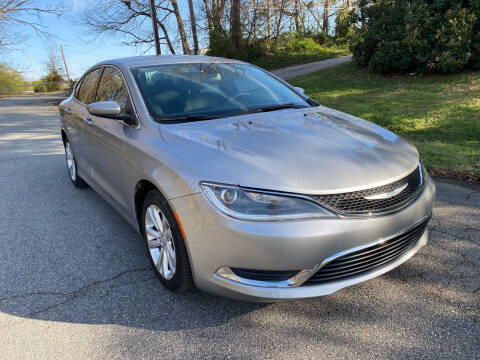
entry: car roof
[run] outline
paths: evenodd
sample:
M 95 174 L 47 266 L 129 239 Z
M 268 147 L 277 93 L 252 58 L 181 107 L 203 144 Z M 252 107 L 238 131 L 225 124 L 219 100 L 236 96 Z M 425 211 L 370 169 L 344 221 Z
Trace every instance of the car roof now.
M 132 68 L 144 66 L 185 63 L 244 63 L 244 62 L 232 59 L 197 55 L 163 55 L 159 56 L 141 56 L 120 58 L 111 60 L 103 61 L 95 65 L 96 66 L 111 64 L 124 68 Z

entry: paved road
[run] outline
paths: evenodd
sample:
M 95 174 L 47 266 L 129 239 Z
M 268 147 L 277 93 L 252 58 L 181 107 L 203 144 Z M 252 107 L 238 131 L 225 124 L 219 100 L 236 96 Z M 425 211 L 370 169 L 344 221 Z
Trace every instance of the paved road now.
M 321 70 L 341 64 L 347 62 L 351 60 L 351 56 L 345 56 L 321 61 L 288 67 L 272 71 L 275 74 L 285 80 L 289 80 L 310 73 Z
M 244 303 L 213 296 L 194 290 L 182 295 L 176 295 L 162 288 L 150 269 L 141 239 L 94 191 L 75 189 L 68 180 L 60 141 L 56 108 L 47 104 L 55 99 L 37 98 L 0 99 L 0 358 L 5 359 L 107 359 L 193 358 L 306 359 L 366 359 L 371 358 L 478 359 L 480 354 L 479 291 L 480 237 L 480 191 L 478 186 L 466 186 L 462 183 L 437 181 L 438 197 L 430 230 L 431 241 L 414 258 L 390 273 L 365 283 L 342 290 L 328 297 L 268 304 Z

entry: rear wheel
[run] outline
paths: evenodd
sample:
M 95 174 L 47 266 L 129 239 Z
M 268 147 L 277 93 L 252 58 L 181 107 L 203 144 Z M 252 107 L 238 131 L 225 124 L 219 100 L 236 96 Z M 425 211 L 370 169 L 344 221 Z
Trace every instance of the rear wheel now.
M 83 188 L 87 186 L 87 185 L 83 179 L 78 175 L 78 170 L 77 165 L 73 151 L 69 141 L 68 142 L 68 138 L 64 143 L 67 168 L 69 175 L 70 179 L 75 187 L 79 188 Z
M 177 292 L 181 292 L 191 288 L 193 283 L 191 270 L 188 255 L 182 233 L 173 213 L 165 199 L 158 190 L 154 190 L 146 195 L 142 210 L 142 231 L 150 261 L 156 274 L 164 286 L 169 289 Z

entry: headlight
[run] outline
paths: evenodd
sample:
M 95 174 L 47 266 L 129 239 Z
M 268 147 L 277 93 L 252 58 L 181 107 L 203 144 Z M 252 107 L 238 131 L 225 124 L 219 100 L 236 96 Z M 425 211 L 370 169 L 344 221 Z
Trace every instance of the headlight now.
M 255 221 L 271 221 L 290 220 L 307 219 L 329 217 L 334 217 L 335 215 L 313 202 L 302 198 L 286 195 L 280 195 L 244 189 L 237 186 L 225 185 L 205 182 L 201 182 L 200 185 L 203 192 L 210 202 L 221 212 L 231 217 L 242 220 Z

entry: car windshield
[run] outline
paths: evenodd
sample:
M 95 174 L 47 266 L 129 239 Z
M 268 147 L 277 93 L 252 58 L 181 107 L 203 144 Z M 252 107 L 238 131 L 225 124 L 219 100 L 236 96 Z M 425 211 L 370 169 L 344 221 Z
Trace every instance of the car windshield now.
M 306 107 L 310 106 L 303 98 L 281 82 L 260 69 L 247 64 L 223 63 L 183 63 L 133 68 L 131 71 L 136 81 L 148 108 L 153 117 L 158 121 L 193 120 L 199 120 L 229 116 L 261 111 L 271 111 L 276 109 Z

